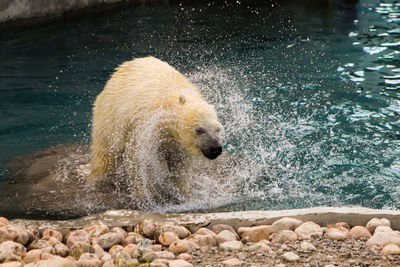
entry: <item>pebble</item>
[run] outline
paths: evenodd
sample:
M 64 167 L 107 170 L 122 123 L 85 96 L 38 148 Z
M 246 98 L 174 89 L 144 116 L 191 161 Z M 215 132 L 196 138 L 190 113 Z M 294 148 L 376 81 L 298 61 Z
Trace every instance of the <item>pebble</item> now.
M 164 232 L 173 232 L 177 234 L 180 240 L 186 238 L 192 234 L 190 232 L 186 227 L 169 223 L 167 223 L 160 226 L 157 231 L 160 234 Z
M 177 258 L 177 259 L 181 259 L 189 262 L 193 260 L 193 258 L 190 254 L 186 253 L 182 253 L 178 255 Z
M 313 222 L 309 221 L 302 224 L 298 227 L 294 231 L 299 238 L 304 239 L 308 239 L 317 238 L 315 237 L 321 238 L 323 233 L 323 232 L 320 226 Z
M 240 249 L 243 245 L 242 242 L 235 240 L 231 241 L 229 241 L 222 243 L 219 244 L 219 247 L 224 250 L 236 250 Z
M 29 235 L 27 231 L 18 226 L 12 225 L 6 225 L 2 227 L 0 227 L 0 243 L 6 241 L 14 241 L 19 243 L 23 245 L 27 244 L 29 240 Z
M 24 266 L 23 263 L 16 261 L 11 261 L 13 262 L 8 262 L 1 264 L 0 263 L 0 267 L 20 267 Z
M 110 248 L 115 245 L 119 244 L 121 241 L 121 237 L 118 233 L 114 232 L 108 232 L 97 237 L 94 242 L 98 244 L 101 247 L 106 250 Z
M 0 227 L 2 227 L 8 225 L 9 225 L 9 220 L 8 219 L 4 217 L 0 217 Z
M 60 242 L 64 241 L 63 240 L 63 236 L 62 233 L 56 230 L 52 229 L 45 229 L 42 234 L 42 238 L 49 237 L 54 237 Z
M 300 248 L 304 251 L 315 251 L 316 249 L 314 245 L 309 242 L 305 241 L 303 241 L 302 243 L 301 241 Z
M 89 236 L 89 235 L 86 231 L 82 230 L 74 230 L 76 231 L 69 232 L 66 237 L 66 245 L 71 248 L 75 243 L 79 242 L 90 243 Z
M 207 246 L 216 246 L 217 244 L 215 237 L 214 238 L 215 234 L 215 233 L 212 232 L 214 235 L 204 234 L 195 234 L 191 236 L 189 240 L 190 240 L 195 243 L 200 247 Z
M 222 230 L 216 235 L 215 239 L 218 244 L 223 243 L 228 241 L 232 241 L 237 240 L 237 235 L 233 234 L 231 231 L 227 230 Z
M 190 263 L 184 260 L 178 259 L 179 260 L 174 260 L 168 261 L 168 266 L 171 267 L 192 267 L 194 266 Z
M 144 236 L 151 239 L 152 238 L 153 238 L 156 232 L 157 228 L 157 224 L 152 219 L 148 220 L 149 219 L 145 219 L 141 221 L 140 221 L 136 227 L 135 226 L 135 231 L 138 232 Z
M 233 258 L 227 259 L 221 262 L 223 264 L 229 266 L 241 266 L 245 263 L 243 261 L 235 257 Z
M 241 238 L 245 239 L 249 242 L 257 242 L 264 239 L 268 239 L 268 238 L 270 234 L 270 226 L 264 225 L 260 225 L 262 226 L 246 227 L 242 227 L 238 228 L 238 234 L 239 234 Z
M 199 248 L 194 242 L 187 240 L 178 240 L 174 242 L 169 246 L 169 251 L 173 253 L 190 253 L 194 251 L 195 249 Z
M 394 244 L 388 244 L 382 249 L 381 253 L 387 255 L 400 255 L 400 247 L 398 245 Z
M 297 236 L 293 231 L 289 230 L 280 230 L 280 231 L 276 233 L 274 237 L 273 242 L 283 242 L 287 241 L 292 242 L 297 240 Z
M 376 227 L 381 226 L 388 226 L 390 227 L 391 225 L 389 220 L 385 218 L 380 218 L 382 219 L 376 218 L 374 218 L 367 222 L 366 227 L 367 228 L 369 232 L 373 234 L 376 228 Z
M 287 252 L 283 254 L 282 257 L 284 259 L 287 261 L 291 262 L 299 260 L 301 258 L 298 255 L 292 252 Z
M 328 228 L 324 235 L 325 238 L 333 240 L 344 240 L 346 237 L 347 232 L 345 232 L 341 231 L 336 228 Z
M 393 231 L 385 231 L 383 232 L 379 232 L 374 234 L 366 243 L 367 246 L 371 247 L 376 245 L 377 246 L 384 246 L 391 243 L 393 244 L 400 245 L 400 234 L 397 233 Z
M 274 222 L 271 226 L 271 232 L 274 233 L 278 232 L 282 230 L 293 230 L 295 229 L 303 223 L 303 221 L 296 219 L 288 217 L 284 217 Z
M 159 235 L 158 239 L 161 244 L 165 246 L 168 246 L 179 239 L 178 235 L 175 232 L 167 231 L 168 232 L 164 232 Z
M 356 239 L 365 238 L 370 239 L 372 235 L 371 234 L 367 228 L 362 226 L 355 226 L 348 232 L 347 236 L 350 237 L 355 237 Z
M 70 250 L 69 254 L 74 258 L 77 260 L 79 259 L 82 254 L 87 252 L 92 253 L 96 252 L 95 251 L 93 247 L 88 243 L 82 242 L 76 242 L 70 249 Z
M 234 234 L 236 238 L 237 241 L 239 239 L 239 235 L 236 232 L 230 225 L 224 224 L 217 224 L 215 225 L 210 229 L 215 233 L 218 234 L 223 231 L 226 230 L 227 230 Z

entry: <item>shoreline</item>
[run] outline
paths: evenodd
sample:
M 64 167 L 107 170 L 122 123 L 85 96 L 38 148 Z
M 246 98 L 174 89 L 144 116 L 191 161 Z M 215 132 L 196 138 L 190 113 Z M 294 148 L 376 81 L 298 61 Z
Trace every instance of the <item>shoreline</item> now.
M 194 231 L 202 227 L 212 227 L 213 225 L 223 223 L 231 226 L 235 229 L 245 226 L 252 226 L 272 224 L 275 221 L 284 217 L 289 217 L 305 221 L 312 221 L 322 226 L 336 223 L 340 221 L 344 221 L 351 225 L 365 225 L 371 218 L 386 218 L 392 222 L 392 228 L 396 230 L 400 230 L 400 211 L 394 210 L 389 210 L 373 209 L 361 207 L 311 207 L 313 208 L 278 210 L 265 210 L 243 211 L 200 213 L 166 213 L 148 212 L 137 210 L 111 210 L 82 217 L 77 219 L 61 220 L 25 219 L 14 219 L 10 220 L 11 223 L 26 228 L 35 228 L 40 229 L 51 228 L 61 230 L 73 229 L 86 226 L 101 220 L 110 227 L 122 227 L 136 224 L 143 219 L 151 219 L 159 223 L 173 223 L 183 225 Z

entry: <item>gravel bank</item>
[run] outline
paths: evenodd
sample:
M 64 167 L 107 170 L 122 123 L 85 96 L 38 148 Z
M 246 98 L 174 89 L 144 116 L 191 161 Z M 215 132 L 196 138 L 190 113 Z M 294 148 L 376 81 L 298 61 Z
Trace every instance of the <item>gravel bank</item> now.
M 364 225 L 352 225 L 342 221 L 333 224 L 321 226 L 314 222 L 288 217 L 283 217 L 270 223 L 253 226 L 246 224 L 233 227 L 223 223 L 211 224 L 206 227 L 186 227 L 172 222 L 156 221 L 150 218 L 142 218 L 138 223 L 121 227 L 109 225 L 102 221 L 93 222 L 78 229 L 71 229 L 64 231 L 48 228 L 35 229 L 11 223 L 5 218 L 0 218 L 0 267 L 23 266 L 144 266 L 252 266 L 400 266 L 400 233 L 387 218 L 372 218 Z

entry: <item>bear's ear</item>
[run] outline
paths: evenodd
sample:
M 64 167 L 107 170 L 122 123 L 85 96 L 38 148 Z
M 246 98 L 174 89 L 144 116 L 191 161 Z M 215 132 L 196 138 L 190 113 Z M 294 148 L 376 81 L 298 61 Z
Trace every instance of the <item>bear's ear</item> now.
M 186 101 L 186 100 L 184 96 L 182 95 L 180 95 L 179 98 L 179 102 L 182 106 Z

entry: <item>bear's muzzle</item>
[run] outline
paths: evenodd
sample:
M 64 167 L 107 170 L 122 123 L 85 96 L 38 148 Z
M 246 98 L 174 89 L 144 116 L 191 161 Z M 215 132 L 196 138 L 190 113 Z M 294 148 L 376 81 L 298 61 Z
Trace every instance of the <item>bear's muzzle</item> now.
M 216 159 L 222 152 L 222 143 L 215 139 L 211 141 L 209 146 L 206 148 L 201 150 L 204 156 L 208 158 L 209 159 Z

